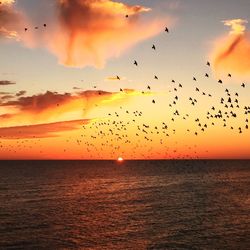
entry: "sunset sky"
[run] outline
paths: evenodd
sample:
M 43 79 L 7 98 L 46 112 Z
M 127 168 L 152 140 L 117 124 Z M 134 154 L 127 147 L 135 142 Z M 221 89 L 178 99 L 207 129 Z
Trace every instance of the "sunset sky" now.
M 218 1 L 198 0 L 135 0 L 131 1 L 111 0 L 0 0 L 0 159 L 116 159 L 121 156 L 125 159 L 228 158 L 250 158 L 250 130 L 247 125 L 250 118 L 250 0 L 222 0 Z

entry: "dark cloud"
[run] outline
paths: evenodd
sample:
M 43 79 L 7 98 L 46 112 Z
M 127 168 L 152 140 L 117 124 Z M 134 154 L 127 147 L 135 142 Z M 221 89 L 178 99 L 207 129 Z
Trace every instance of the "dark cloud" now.
M 15 82 L 6 80 L 0 80 L 0 85 L 3 85 L 1 86 L 6 85 L 12 85 L 17 84 Z
M 102 91 L 85 91 L 77 93 L 67 93 L 59 94 L 61 93 L 47 91 L 47 93 L 30 96 L 24 97 L 20 97 L 16 100 L 6 102 L 1 104 L 1 106 L 14 106 L 18 108 L 22 111 L 26 111 L 34 113 L 41 112 L 45 111 L 51 108 L 53 108 L 64 105 L 72 101 L 83 100 L 82 105 L 86 104 L 86 102 L 92 102 L 92 100 L 103 99 L 111 97 L 114 93 Z
M 12 95 L 4 95 L 0 97 L 0 100 L 3 101 L 8 100 L 14 98 L 14 96 Z
M 21 91 L 20 91 L 17 93 L 16 94 L 17 98 L 18 97 L 25 95 L 27 92 L 23 90 Z
M 59 136 L 61 132 L 65 132 L 79 129 L 83 124 L 87 124 L 90 120 L 86 119 L 82 119 L 80 120 L 66 121 L 62 122 L 58 122 L 46 124 L 42 124 L 25 126 L 5 127 L 0 128 L 0 138 L 5 139 L 29 139 L 46 138 Z

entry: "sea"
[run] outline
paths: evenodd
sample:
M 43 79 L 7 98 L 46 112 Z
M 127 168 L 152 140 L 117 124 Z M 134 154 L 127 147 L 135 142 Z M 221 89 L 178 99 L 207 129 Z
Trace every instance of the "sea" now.
M 228 160 L 183 160 L 175 161 L 126 161 L 119 163 L 115 161 L 0 161 L 0 249 L 125 249 L 215 249 L 222 250 L 227 249 L 246 250 L 250 249 L 250 161 Z

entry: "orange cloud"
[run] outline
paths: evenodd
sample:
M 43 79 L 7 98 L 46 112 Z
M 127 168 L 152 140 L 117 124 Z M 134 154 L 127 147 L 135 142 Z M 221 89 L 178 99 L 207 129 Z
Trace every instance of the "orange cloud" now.
M 83 67 L 88 66 L 103 67 L 109 58 L 117 57 L 133 46 L 142 41 L 158 34 L 164 30 L 165 25 L 171 26 L 172 22 L 170 18 L 142 18 L 140 14 L 150 11 L 150 9 L 139 5 L 129 5 L 124 3 L 111 0 L 54 0 L 54 4 L 50 5 L 56 8 L 54 18 L 48 18 L 49 22 L 46 27 L 41 27 L 37 30 L 33 29 L 38 23 L 33 24 L 26 14 L 18 12 L 15 8 L 14 1 L 9 1 L 4 4 L 0 5 L 0 37 L 12 39 L 22 42 L 28 47 L 44 47 L 56 56 L 60 64 L 73 67 Z M 24 28 L 28 29 L 24 33 Z
M 87 91 L 76 93 L 69 93 L 59 94 L 61 93 L 47 91 L 47 92 L 43 94 L 39 94 L 31 96 L 20 96 L 15 100 L 4 101 L 2 97 L 0 106 L 5 109 L 9 112 L 1 115 L 3 125 L 4 124 L 10 125 L 17 121 L 23 121 L 25 125 L 28 124 L 36 124 L 42 122 L 52 122 L 68 120 L 79 119 L 83 118 L 87 111 L 91 109 L 96 104 L 104 100 L 112 99 L 112 97 L 115 93 L 100 91 Z
M 0 138 L 3 139 L 29 139 L 46 138 L 59 136 L 59 133 L 70 131 L 78 129 L 83 125 L 89 123 L 89 120 L 85 119 L 81 119 L 83 120 L 77 120 L 61 122 L 52 123 L 46 124 L 30 125 L 26 126 L 4 127 L 0 128 Z
M 126 50 L 139 42 L 156 35 L 162 31 L 165 24 L 166 20 L 151 20 L 140 22 L 139 17 L 139 13 L 150 11 L 150 9 L 140 6 L 132 6 L 119 2 L 115 2 L 111 0 L 58 0 L 59 26 L 49 35 L 48 42 L 48 47 L 58 58 L 60 63 L 67 66 L 78 67 L 90 66 L 103 67 L 107 59 L 118 56 Z M 124 17 L 129 14 L 129 18 Z
M 231 20 L 224 21 L 224 24 L 231 27 L 230 34 L 223 37 L 217 40 L 213 49 L 211 56 L 213 62 L 214 70 L 217 72 L 231 72 L 240 75 L 250 75 L 250 32 L 247 32 L 245 25 L 248 21 L 240 19 L 235 19 Z
M 125 77 L 115 76 L 110 76 L 106 78 L 105 77 L 105 81 L 114 81 L 125 80 L 126 78 Z
M 11 39 L 18 41 L 20 40 L 20 37 L 18 33 L 20 32 L 23 27 L 24 17 L 22 14 L 14 9 L 13 5 L 15 1 L 11 0 L 6 0 L 4 1 L 2 0 L 0 6 L 0 38 L 4 38 Z
M 1 2 L 0 3 L 4 5 L 7 4 L 5 5 L 9 5 L 15 3 L 15 0 L 1 0 Z
M 67 93 L 59 94 L 61 93 L 47 91 L 46 93 L 29 96 L 23 96 L 26 91 L 21 91 L 16 95 L 2 96 L 0 99 L 0 107 L 1 111 L 0 115 L 1 121 L 1 126 L 4 127 L 27 125 L 33 125 L 43 123 L 49 123 L 66 121 L 71 120 L 85 119 L 89 111 L 98 106 L 116 105 L 127 101 L 131 98 L 142 93 L 129 89 L 124 89 L 122 93 L 100 91 L 84 91 L 76 93 Z

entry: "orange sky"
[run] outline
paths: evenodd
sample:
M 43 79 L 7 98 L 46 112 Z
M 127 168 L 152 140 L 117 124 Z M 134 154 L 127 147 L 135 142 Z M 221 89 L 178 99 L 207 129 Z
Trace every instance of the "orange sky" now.
M 64 0 L 40 3 L 39 8 L 44 8 L 44 15 L 40 16 L 37 8 L 37 18 L 30 14 L 36 7 L 21 1 L 2 1 L 0 20 L 0 88 L 0 159 L 116 159 L 120 156 L 126 159 L 143 159 L 250 158 L 250 133 L 248 127 L 250 116 L 249 90 L 250 68 L 250 44 L 248 22 L 245 18 L 223 18 L 217 13 L 218 22 L 208 27 L 211 35 L 203 35 L 203 26 L 197 26 L 197 32 L 190 34 L 189 28 L 203 20 L 199 15 L 191 22 L 187 6 L 182 3 L 158 5 L 151 2 L 148 7 L 146 1 L 140 5 L 135 1 L 129 4 L 107 0 L 100 1 L 84 0 Z M 166 27 L 171 31 L 166 33 Z M 199 33 L 199 39 L 194 36 Z M 135 59 L 139 65 L 134 64 Z

